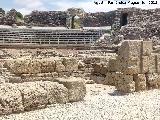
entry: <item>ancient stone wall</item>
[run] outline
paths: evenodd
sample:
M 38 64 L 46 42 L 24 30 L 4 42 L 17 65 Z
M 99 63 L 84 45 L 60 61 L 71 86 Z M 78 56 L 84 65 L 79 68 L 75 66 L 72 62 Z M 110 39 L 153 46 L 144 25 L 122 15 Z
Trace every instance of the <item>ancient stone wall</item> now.
M 112 66 L 110 71 L 108 73 L 107 71 L 106 78 L 104 84 L 107 84 L 116 86 L 117 90 L 121 91 L 122 92 L 128 92 L 141 91 L 151 89 L 158 89 L 160 85 L 159 65 L 160 60 L 159 59 L 159 54 L 157 53 L 152 53 L 152 48 L 153 46 L 151 41 L 148 41 L 135 40 L 131 41 L 124 41 L 121 46 L 118 52 L 118 55 L 116 59 L 111 59 L 109 60 L 114 62 L 109 62 L 109 66 Z

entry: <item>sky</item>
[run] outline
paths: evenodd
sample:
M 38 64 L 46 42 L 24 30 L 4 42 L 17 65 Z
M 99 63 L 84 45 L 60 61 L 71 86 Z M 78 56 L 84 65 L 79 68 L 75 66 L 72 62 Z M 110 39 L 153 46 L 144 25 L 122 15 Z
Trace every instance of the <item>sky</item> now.
M 103 0 L 104 1 L 103 4 L 98 5 L 94 4 L 94 1 L 101 2 L 102 0 L 0 0 L 0 7 L 7 11 L 13 8 L 25 15 L 31 13 L 31 11 L 35 10 L 44 11 L 55 11 L 55 10 L 59 11 L 64 11 L 68 9 L 69 8 L 73 8 L 71 7 L 78 8 L 82 8 L 87 12 L 106 12 L 114 10 L 118 8 L 131 7 L 136 7 L 144 9 L 149 9 L 160 8 L 160 0 L 154 0 L 152 1 L 157 1 L 157 4 L 149 4 L 149 0 L 143 0 L 145 3 L 145 5 L 140 4 L 134 5 L 129 4 L 125 5 L 116 4 L 110 5 L 108 4 L 107 0 Z M 117 1 L 121 1 L 126 2 L 124 1 L 136 2 L 134 1 L 142 2 L 142 0 L 109 0 L 114 2 Z

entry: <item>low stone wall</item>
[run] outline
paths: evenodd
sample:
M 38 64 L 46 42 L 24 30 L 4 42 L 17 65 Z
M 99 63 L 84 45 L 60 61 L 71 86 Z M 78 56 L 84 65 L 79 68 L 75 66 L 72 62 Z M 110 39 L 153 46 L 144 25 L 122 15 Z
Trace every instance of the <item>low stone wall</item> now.
M 19 83 L 11 84 L 13 83 L 0 84 L 0 97 L 1 101 L 0 106 L 0 115 L 15 113 L 23 112 L 24 111 L 28 111 L 36 109 L 44 108 L 45 107 L 49 104 L 62 103 L 74 102 L 82 100 L 85 96 L 86 92 L 86 89 L 84 81 L 81 79 L 72 78 L 64 79 L 60 78 L 62 79 L 56 79 L 57 82 L 46 81 L 42 82 L 39 81 L 35 82 L 29 82 Z
M 55 57 L 51 57 L 53 58 L 37 59 L 23 59 L 25 58 L 19 59 L 13 59 L 9 60 L 4 63 L 4 67 L 8 68 L 9 71 L 14 74 L 19 76 L 23 75 L 28 74 L 32 76 L 35 76 L 40 73 L 56 73 L 60 76 L 63 73 L 68 73 L 68 74 L 78 70 L 78 61 L 74 58 L 69 58 L 61 57 L 63 58 Z

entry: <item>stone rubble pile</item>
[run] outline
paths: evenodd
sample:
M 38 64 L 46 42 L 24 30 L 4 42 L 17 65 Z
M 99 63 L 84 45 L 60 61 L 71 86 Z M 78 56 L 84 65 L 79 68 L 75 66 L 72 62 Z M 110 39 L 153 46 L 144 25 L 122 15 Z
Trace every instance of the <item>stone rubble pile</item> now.
M 115 58 L 109 60 L 109 65 L 108 65 L 110 69 L 106 74 L 106 78 L 105 79 L 104 84 L 116 86 L 117 90 L 128 93 L 129 92 L 141 91 L 151 89 L 156 89 L 160 88 L 160 74 L 159 76 L 160 70 L 160 55 L 157 53 L 152 53 L 153 49 L 152 48 L 153 46 L 151 41 L 144 41 L 138 40 L 134 40 L 132 41 L 124 41 L 121 46 L 118 52 L 118 55 L 115 60 Z

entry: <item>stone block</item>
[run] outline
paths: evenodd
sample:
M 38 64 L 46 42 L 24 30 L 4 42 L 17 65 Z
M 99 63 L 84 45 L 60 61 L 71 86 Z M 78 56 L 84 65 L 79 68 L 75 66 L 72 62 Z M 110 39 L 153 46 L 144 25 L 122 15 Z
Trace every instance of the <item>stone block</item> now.
M 158 89 L 160 86 L 159 87 L 160 83 L 160 77 L 157 73 L 153 73 L 151 74 L 147 74 L 146 76 L 147 80 L 146 84 L 147 82 L 147 88 L 150 89 Z
M 68 90 L 69 101 L 72 102 L 83 100 L 84 96 L 85 98 L 86 92 L 86 86 L 84 80 L 81 78 L 70 77 L 66 79 L 64 78 L 56 78 L 55 80 L 59 83 L 64 85 Z
M 145 56 L 150 56 L 153 50 L 153 48 L 152 41 L 143 41 L 142 44 L 142 55 Z
M 36 109 L 43 108 L 47 105 L 48 102 L 46 98 L 47 98 L 47 92 L 44 88 L 40 86 L 39 82 L 26 82 L 18 84 L 17 85 L 17 86 L 21 93 L 23 100 L 23 102 L 24 110 L 28 111 Z
M 125 61 L 125 59 L 129 59 L 133 57 L 140 57 L 141 55 L 141 50 L 142 44 L 141 46 L 142 43 L 141 42 L 143 41 L 139 40 L 125 40 L 120 47 L 118 51 L 118 56 L 124 59 Z
M 136 74 L 138 75 L 134 75 L 135 87 L 135 91 L 138 91 L 136 92 L 141 91 L 147 90 L 146 89 L 146 78 L 145 74 Z
M 116 85 L 116 89 L 119 91 L 126 93 L 134 92 L 135 90 L 135 82 L 133 80 L 133 76 L 131 75 L 121 75 L 119 80 L 118 81 Z
M 0 102 L 1 100 L 0 105 L 0 115 L 15 113 L 22 112 L 24 111 L 23 103 L 21 93 L 17 87 L 16 85 L 9 83 L 5 84 L 0 84 Z
M 65 88 L 63 84 L 60 84 L 56 82 L 44 81 L 46 82 L 39 82 L 40 86 L 42 86 L 47 92 L 47 98 L 46 98 L 48 102 L 48 104 L 61 103 L 65 103 L 69 102 L 68 95 L 68 89 L 66 87 Z

